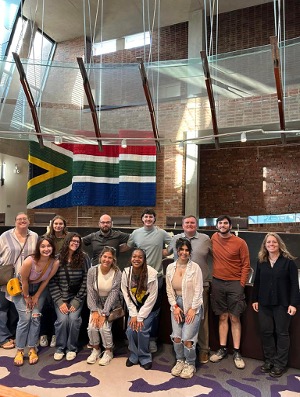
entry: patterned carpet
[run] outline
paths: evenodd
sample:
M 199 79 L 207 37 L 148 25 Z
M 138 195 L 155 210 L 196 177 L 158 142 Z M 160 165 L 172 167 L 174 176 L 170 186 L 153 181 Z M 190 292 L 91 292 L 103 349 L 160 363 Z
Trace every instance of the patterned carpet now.
M 250 396 L 261 397 L 300 397 L 300 371 L 295 369 L 289 369 L 285 375 L 278 379 L 274 379 L 259 371 L 260 361 L 246 359 L 246 369 L 242 371 L 235 369 L 231 356 L 219 363 L 209 363 L 198 367 L 196 375 L 188 380 L 172 377 L 170 373 L 170 369 L 174 362 L 174 356 L 170 345 L 162 345 L 154 356 L 153 370 L 146 371 L 137 365 L 130 368 L 126 367 L 127 350 L 126 346 L 118 347 L 115 351 L 115 357 L 109 365 L 101 368 L 98 364 L 90 365 L 85 362 L 89 354 L 88 348 L 81 350 L 74 361 L 69 362 L 65 360 L 58 362 L 53 360 L 54 348 L 41 348 L 39 354 L 40 360 L 35 366 L 29 366 L 27 358 L 23 367 L 14 367 L 12 358 L 15 354 L 15 350 L 6 351 L 0 348 L 0 384 L 18 389 L 42 397 L 135 397 L 146 396 L 151 393 L 152 397 L 194 397 L 198 396 L 221 397 L 246 397 Z

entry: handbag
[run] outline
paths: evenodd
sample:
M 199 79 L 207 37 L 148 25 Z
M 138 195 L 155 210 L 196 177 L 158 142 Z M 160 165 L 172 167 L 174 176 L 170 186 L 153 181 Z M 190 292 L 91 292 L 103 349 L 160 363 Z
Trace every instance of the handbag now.
M 7 285 L 7 284 L 11 278 L 12 279 L 14 275 L 14 271 L 15 271 L 14 267 L 18 260 L 20 256 L 23 251 L 28 239 L 28 235 L 27 235 L 23 246 L 21 246 L 21 248 L 20 252 L 17 257 L 14 263 L 15 264 L 2 265 L 0 268 L 0 286 L 2 286 Z
M 19 280 L 20 279 L 16 277 L 10 279 L 7 284 L 7 291 L 10 296 L 16 296 L 21 294 L 22 293 L 22 289 L 21 284 Z
M 0 286 L 6 285 L 10 279 L 14 276 L 14 264 L 10 264 L 6 265 L 2 265 L 0 268 Z
M 126 317 L 125 316 L 125 311 L 122 305 L 120 305 L 115 308 L 111 310 L 109 316 L 107 317 L 107 321 L 110 322 L 112 322 L 120 318 Z M 96 268 L 96 272 L 97 288 L 99 292 L 98 277 L 98 265 Z
M 108 322 L 112 322 L 116 320 L 125 316 L 125 312 L 122 306 L 118 306 L 120 307 L 117 307 L 111 311 L 107 319 Z

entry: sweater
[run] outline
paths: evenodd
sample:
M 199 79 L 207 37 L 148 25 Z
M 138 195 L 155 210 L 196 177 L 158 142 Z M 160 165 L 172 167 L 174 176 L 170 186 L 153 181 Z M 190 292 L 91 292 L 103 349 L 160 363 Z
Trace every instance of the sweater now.
M 104 314 L 107 316 L 109 316 L 111 310 L 116 307 L 121 305 L 120 295 L 121 277 L 121 272 L 119 269 L 115 272 L 114 276 L 111 290 L 107 297 L 100 297 L 97 289 L 95 289 L 95 285 L 97 285 L 97 267 L 100 272 L 100 265 L 98 265 L 93 267 L 88 270 L 87 279 L 87 305 L 91 312 L 97 312 L 100 314 Z
M 245 286 L 246 282 L 247 282 L 250 269 L 250 257 L 248 247 L 244 240 L 232 234 L 230 237 L 224 238 L 220 236 L 218 232 L 215 232 L 211 238 L 212 242 L 213 258 L 213 277 L 219 279 L 228 281 L 231 280 L 239 280 L 242 286 Z

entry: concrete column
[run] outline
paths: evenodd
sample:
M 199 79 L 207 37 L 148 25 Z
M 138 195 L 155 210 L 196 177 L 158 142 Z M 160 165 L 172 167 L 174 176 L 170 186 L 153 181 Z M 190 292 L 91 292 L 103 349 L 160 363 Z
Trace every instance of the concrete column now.
M 185 160 L 186 164 L 186 173 L 185 178 L 186 182 L 185 201 L 185 214 L 192 214 L 198 217 L 199 211 L 199 169 L 198 165 L 199 157 L 198 145 L 188 143 L 186 146 L 186 156 Z M 204 47 L 204 14 L 203 9 L 199 9 L 190 12 L 189 23 L 188 46 L 188 57 L 191 63 L 193 58 L 200 58 L 200 52 Z M 188 96 L 190 97 L 199 94 L 200 88 L 192 84 L 188 86 Z M 198 131 L 186 131 L 186 138 L 193 138 L 198 136 Z

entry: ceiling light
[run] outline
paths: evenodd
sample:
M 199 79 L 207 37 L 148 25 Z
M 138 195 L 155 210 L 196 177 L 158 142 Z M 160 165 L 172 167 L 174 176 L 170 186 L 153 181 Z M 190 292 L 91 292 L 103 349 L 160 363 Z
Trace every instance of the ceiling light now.
M 121 147 L 125 149 L 126 147 L 127 149 L 127 143 L 126 139 L 122 139 L 121 143 Z
M 243 143 L 247 142 L 247 139 L 246 132 L 242 132 L 241 135 L 241 142 Z

